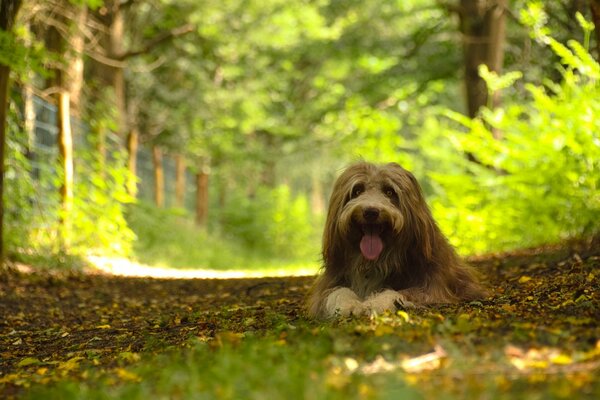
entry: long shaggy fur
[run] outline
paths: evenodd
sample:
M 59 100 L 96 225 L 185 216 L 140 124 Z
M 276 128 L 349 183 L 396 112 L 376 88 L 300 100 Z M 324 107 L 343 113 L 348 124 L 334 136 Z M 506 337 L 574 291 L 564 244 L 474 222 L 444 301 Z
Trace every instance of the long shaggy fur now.
M 330 201 L 323 237 L 322 255 L 324 262 L 322 274 L 316 280 L 308 301 L 308 314 L 314 317 L 326 317 L 334 315 L 331 304 L 338 304 L 337 308 L 346 314 L 367 312 L 368 304 L 376 304 L 381 299 L 386 300 L 379 309 L 389 309 L 390 302 L 409 304 L 451 303 L 482 298 L 486 293 L 471 270 L 461 261 L 436 224 L 424 199 L 420 186 L 412 174 L 396 163 L 382 165 L 360 162 L 347 168 L 335 182 Z M 367 231 L 376 233 L 382 244 L 382 249 L 365 253 L 361 251 L 361 240 Z

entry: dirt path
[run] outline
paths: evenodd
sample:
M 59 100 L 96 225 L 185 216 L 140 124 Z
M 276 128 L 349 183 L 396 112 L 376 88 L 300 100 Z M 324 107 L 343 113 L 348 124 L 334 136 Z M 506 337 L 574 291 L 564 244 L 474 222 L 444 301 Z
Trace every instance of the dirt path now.
M 25 274 L 6 269 L 0 273 L 0 394 L 13 395 L 28 385 L 30 378 L 43 383 L 66 376 L 80 362 L 103 368 L 112 368 L 125 359 L 146 352 L 158 352 L 168 347 L 185 345 L 191 338 L 210 341 L 219 333 L 263 332 L 303 319 L 302 304 L 313 277 L 233 279 L 222 280 L 212 279 L 165 280 L 158 279 L 114 277 L 100 274 L 61 273 L 43 273 Z M 482 270 L 494 294 L 490 299 L 465 305 L 440 306 L 423 312 L 459 316 L 464 314 L 477 316 L 467 323 L 481 335 L 502 335 L 510 331 L 511 341 L 519 340 L 532 346 L 552 346 L 560 342 L 561 346 L 588 352 L 596 346 L 600 348 L 600 247 L 533 251 L 474 260 L 475 264 Z

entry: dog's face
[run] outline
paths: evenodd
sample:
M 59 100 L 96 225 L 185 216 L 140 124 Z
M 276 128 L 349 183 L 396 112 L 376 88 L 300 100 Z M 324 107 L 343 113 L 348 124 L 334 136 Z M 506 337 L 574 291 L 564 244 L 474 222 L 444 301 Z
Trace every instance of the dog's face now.
M 358 163 L 345 170 L 334 184 L 324 236 L 324 257 L 330 257 L 337 251 L 360 253 L 366 261 L 377 261 L 403 242 L 407 242 L 408 235 L 403 232 L 409 230 L 411 235 L 426 235 L 426 227 L 421 227 L 431 219 L 419 186 L 412 174 L 395 163 L 376 165 L 368 163 Z M 428 238 L 420 236 L 421 242 L 428 243 Z

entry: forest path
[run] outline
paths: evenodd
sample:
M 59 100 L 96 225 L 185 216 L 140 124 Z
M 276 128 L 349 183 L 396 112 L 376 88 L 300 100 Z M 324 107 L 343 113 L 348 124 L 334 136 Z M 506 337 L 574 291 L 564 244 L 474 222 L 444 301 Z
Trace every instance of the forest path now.
M 0 272 L 0 393 L 15 394 L 33 382 L 46 383 L 80 374 L 83 366 L 113 369 L 138 359 L 140 353 L 156 353 L 168 348 L 186 346 L 192 340 L 211 341 L 223 335 L 261 335 L 284 326 L 296 325 L 316 327 L 321 323 L 304 319 L 302 306 L 313 277 L 290 277 L 235 279 L 162 279 L 119 277 L 103 274 L 46 272 L 24 273 L 9 269 Z M 467 337 L 471 345 L 482 345 L 481 351 L 491 344 L 507 348 L 508 356 L 522 358 L 526 364 L 533 356 L 512 346 L 542 349 L 558 346 L 569 358 L 556 363 L 556 368 L 579 368 L 597 372 L 600 366 L 600 249 L 597 245 L 535 250 L 487 257 L 472 261 L 483 273 L 494 294 L 488 299 L 467 304 L 445 305 L 409 312 L 416 320 L 427 322 L 421 327 L 415 325 L 413 335 L 423 342 L 417 348 L 426 348 L 435 329 L 430 327 L 445 319 L 452 322 L 451 328 L 436 329 L 446 336 Z

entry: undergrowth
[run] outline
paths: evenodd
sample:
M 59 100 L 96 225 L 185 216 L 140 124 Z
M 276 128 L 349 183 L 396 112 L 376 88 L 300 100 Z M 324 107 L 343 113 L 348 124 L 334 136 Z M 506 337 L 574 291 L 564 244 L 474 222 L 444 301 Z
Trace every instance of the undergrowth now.
M 281 251 L 279 256 L 274 256 L 266 250 L 250 246 L 244 241 L 233 235 L 228 235 L 212 229 L 197 226 L 192 215 L 181 209 L 159 209 L 149 204 L 141 202 L 129 206 L 126 217 L 129 225 L 136 236 L 133 247 L 133 256 L 143 264 L 176 268 L 201 268 L 222 270 L 231 269 L 284 269 L 291 270 L 303 268 L 315 268 L 318 262 L 318 254 L 315 252 L 304 257 L 297 257 Z

